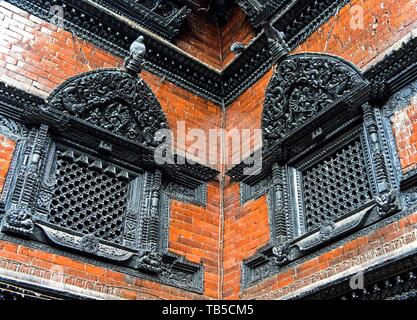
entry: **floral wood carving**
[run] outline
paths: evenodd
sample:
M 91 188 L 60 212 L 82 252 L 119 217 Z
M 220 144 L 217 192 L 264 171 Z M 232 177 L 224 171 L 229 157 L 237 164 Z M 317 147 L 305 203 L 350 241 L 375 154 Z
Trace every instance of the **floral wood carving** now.
M 46 107 L 46 111 L 61 112 L 86 121 L 93 125 L 147 146 L 155 147 L 159 144 L 155 139 L 155 133 L 160 129 L 167 128 L 167 121 L 158 101 L 150 89 L 142 79 L 123 70 L 115 69 L 101 69 L 79 75 L 66 81 L 53 92 L 49 98 Z
M 279 63 L 267 89 L 262 121 L 265 147 L 286 136 L 293 131 L 299 128 L 309 120 L 324 110 L 332 106 L 354 91 L 364 83 L 359 71 L 343 60 L 332 56 L 306 53 L 289 56 Z

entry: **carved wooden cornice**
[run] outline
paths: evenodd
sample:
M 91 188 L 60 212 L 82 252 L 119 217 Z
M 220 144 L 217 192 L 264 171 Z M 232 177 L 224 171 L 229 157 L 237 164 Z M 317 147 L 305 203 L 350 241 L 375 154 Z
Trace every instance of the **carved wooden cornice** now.
M 261 33 L 241 54 L 222 71 L 214 69 L 202 63 L 168 43 L 120 19 L 107 11 L 101 10 L 88 1 L 76 0 L 61 0 L 66 4 L 65 17 L 65 28 L 73 33 L 118 56 L 125 57 L 128 52 L 128 46 L 139 34 L 144 33 L 145 41 L 148 49 L 144 69 L 211 101 L 219 105 L 229 105 L 242 93 L 262 77 L 272 67 L 272 60 L 265 35 Z M 347 4 L 349 0 L 337 1 L 333 0 L 315 1 L 304 1 L 298 0 L 276 13 L 273 25 L 279 30 L 284 32 L 286 40 L 291 50 L 295 48 L 304 41 L 319 27 L 337 12 L 337 9 Z M 415 40 L 411 40 L 365 73 L 365 77 L 372 83 L 372 95 L 381 99 L 385 97 L 416 77 L 417 68 L 413 65 L 417 62 L 416 48 L 417 44 Z M 6 0 L 9 2 L 45 20 L 50 20 L 51 16 L 49 9 L 53 2 L 49 0 Z
M 254 28 L 260 27 L 261 23 L 268 20 L 272 17 L 278 12 L 284 8 L 289 6 L 298 1 L 296 0 L 287 1 L 285 0 L 238 0 L 237 3 L 247 15 L 250 22 Z
M 148 52 L 145 65 L 145 69 L 218 104 L 229 104 L 253 83 L 259 79 L 270 67 L 270 56 L 266 47 L 266 39 L 262 36 L 258 38 L 232 63 L 223 71 L 216 70 L 202 63 L 186 54 L 175 47 L 142 30 L 144 34 Z M 129 44 L 141 33 L 139 29 L 106 10 L 99 10 L 97 6 L 90 1 L 76 0 L 62 0 L 58 3 L 47 0 L 6 0 L 9 2 L 45 20 L 50 20 L 52 16 L 50 12 L 51 5 L 55 5 L 61 3 L 64 7 L 65 28 L 80 37 L 89 41 L 118 56 L 126 56 Z M 294 38 L 294 44 L 303 40 L 320 25 L 332 16 L 340 2 L 333 0 L 327 0 L 319 3 L 318 7 L 313 7 L 313 3 L 306 7 L 304 13 L 294 9 L 287 12 L 276 21 L 275 26 L 287 25 L 286 31 L 289 38 Z M 301 14 L 303 18 L 301 24 L 296 17 Z
M 140 25 L 166 39 L 171 40 L 178 35 L 181 27 L 185 21 L 186 17 L 191 13 L 191 8 L 196 7 L 188 3 L 184 4 L 173 0 L 144 0 L 140 1 L 136 0 L 132 0 L 128 1 L 124 0 L 90 0 L 90 1 L 98 4 L 139 24 Z
M 364 270 L 360 273 L 344 277 L 335 282 L 331 282 L 300 294 L 290 297 L 291 300 L 301 299 L 308 300 L 415 300 L 417 296 L 417 257 L 415 252 L 399 254 L 395 261 L 384 261 L 371 268 Z M 352 288 L 352 283 L 356 284 L 360 283 L 362 287 Z

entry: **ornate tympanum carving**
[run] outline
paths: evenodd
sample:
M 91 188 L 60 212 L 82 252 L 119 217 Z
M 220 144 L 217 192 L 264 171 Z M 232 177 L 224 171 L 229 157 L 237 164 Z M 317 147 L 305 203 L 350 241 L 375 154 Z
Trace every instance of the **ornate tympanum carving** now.
M 267 88 L 262 122 L 264 133 L 264 146 L 266 147 L 304 125 L 310 120 L 345 97 L 352 93 L 363 83 L 363 79 L 357 70 L 346 62 L 336 57 L 318 54 L 298 54 L 287 57 L 280 62 Z
M 45 108 L 47 111 L 62 112 L 86 121 L 96 126 L 144 145 L 154 147 L 159 144 L 154 139 L 157 130 L 167 128 L 167 121 L 156 98 L 149 88 L 142 79 L 135 77 L 124 71 L 115 69 L 101 69 L 79 75 L 67 81 L 52 93 Z

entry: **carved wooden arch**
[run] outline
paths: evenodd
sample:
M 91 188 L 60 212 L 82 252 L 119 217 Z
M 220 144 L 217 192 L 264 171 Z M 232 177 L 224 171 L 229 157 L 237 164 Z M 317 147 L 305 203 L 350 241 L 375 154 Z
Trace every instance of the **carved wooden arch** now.
M 242 273 L 242 285 L 247 287 L 281 271 L 283 266 L 312 255 L 322 248 L 401 211 L 402 207 L 397 175 L 392 163 L 392 151 L 388 141 L 386 122 L 378 106 L 370 101 L 370 85 L 357 67 L 341 58 L 327 54 L 307 53 L 289 55 L 283 34 L 267 25 L 263 27 L 268 37 L 273 63 L 276 68 L 267 88 L 262 118 L 263 136 L 262 165 L 260 174 L 246 177 L 242 163 L 228 172 L 233 178 L 241 181 L 241 197 L 242 203 L 267 194 L 271 240 L 269 244 L 259 249 L 255 255 L 244 261 Z
M 309 124 L 314 119 L 354 94 L 358 90 L 364 87 L 367 83 L 360 71 L 352 64 L 339 57 L 325 54 L 309 53 L 302 53 L 288 56 L 277 65 L 266 91 L 262 122 L 264 147 L 268 147 L 277 141 L 289 136 L 298 129 Z
M 128 139 L 150 147 L 155 147 L 159 144 L 154 138 L 157 131 L 168 127 L 165 115 L 157 99 L 149 87 L 141 78 L 119 69 L 101 69 L 80 74 L 67 80 L 51 93 L 44 108 L 45 111 L 63 113 L 84 120 L 93 125 Z

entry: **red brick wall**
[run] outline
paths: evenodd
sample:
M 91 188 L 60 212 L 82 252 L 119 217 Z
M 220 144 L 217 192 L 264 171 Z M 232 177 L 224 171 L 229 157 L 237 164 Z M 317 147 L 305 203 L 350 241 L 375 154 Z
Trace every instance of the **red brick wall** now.
M 265 95 L 265 90 L 272 75 L 272 71 L 268 71 L 264 76 L 248 89 L 237 99 L 226 109 L 226 130 L 228 131 L 236 127 L 240 131 L 244 129 L 248 129 L 252 130 L 261 128 L 261 120 Z M 253 134 L 251 136 L 250 146 L 252 150 L 260 149 L 262 141 L 258 139 L 257 140 Z M 230 151 L 227 163 L 227 168 L 229 169 L 233 167 L 232 158 L 235 155 Z
M 207 209 L 191 206 L 174 200 L 171 208 L 170 223 L 169 245 L 170 251 L 186 257 L 189 260 L 196 263 L 203 263 L 205 271 L 205 294 L 211 297 L 220 298 L 219 285 L 220 258 L 219 253 L 219 238 L 221 223 L 218 212 L 219 210 L 220 196 L 218 184 L 211 183 L 208 190 L 211 195 L 208 200 Z
M 235 7 L 231 15 L 230 19 L 227 23 L 222 30 L 222 51 L 223 69 L 234 59 L 235 55 L 231 51 L 231 45 L 236 42 L 240 42 L 246 45 L 254 38 L 255 33 L 252 27 L 248 21 L 244 12 L 239 7 Z
M 416 28 L 417 24 L 417 14 L 416 1 L 412 1 L 360 0 L 353 0 L 350 4 L 342 8 L 339 14 L 312 34 L 307 41 L 302 44 L 294 51 L 323 52 L 334 54 L 344 58 L 352 62 L 361 68 L 365 68 L 376 58 L 382 54 L 402 38 L 408 35 L 410 31 Z M 362 8 L 364 20 L 363 29 L 352 29 L 352 22 L 355 22 L 356 10 Z
M 3 241 L 0 241 L 0 266 L 1 272 L 19 270 L 18 277 L 33 275 L 38 279 L 31 277 L 31 281 L 54 280 L 50 285 L 58 289 L 64 284 L 74 286 L 79 289 L 69 288 L 65 289 L 74 293 L 80 290 L 92 290 L 87 294 L 106 294 L 105 298 L 112 299 L 122 298 L 127 299 L 187 299 L 220 298 L 218 289 L 219 285 L 219 243 L 218 238 L 220 223 L 218 210 L 219 206 L 219 188 L 217 183 L 209 183 L 207 209 L 197 207 L 174 201 L 171 207 L 169 238 L 169 245 L 170 251 L 179 254 L 196 263 L 202 262 L 205 267 L 204 296 L 195 294 L 157 283 L 137 278 L 90 264 L 75 260 L 71 258 Z
M 268 243 L 270 236 L 269 230 L 267 202 L 265 197 L 252 201 L 240 206 L 239 184 L 228 184 L 226 187 L 224 193 L 225 208 L 224 249 L 224 260 L 223 269 L 224 274 L 223 293 L 225 298 L 238 298 L 240 289 L 241 262 L 254 254 L 258 248 Z
M 223 69 L 234 59 L 235 55 L 230 51 L 231 45 L 235 42 L 241 42 L 246 45 L 254 36 L 254 32 L 244 13 L 237 5 L 232 11 L 230 19 L 225 26 L 220 27 L 212 21 L 208 21 L 203 14 L 194 13 L 188 17 L 186 22 L 183 27 L 183 31 L 174 41 L 177 46 L 189 54 L 201 61 L 219 70 Z
M 123 60 L 87 42 L 74 37 L 69 33 L 35 17 L 5 2 L 0 2 L 1 35 L 0 48 L 0 74 L 3 81 L 13 82 L 22 88 L 32 91 L 34 87 L 39 94 L 46 96 L 57 86 L 68 78 L 82 72 L 105 67 L 119 67 L 123 65 Z M 169 231 L 169 248 L 195 262 L 202 262 L 206 265 L 205 272 L 205 286 L 204 298 L 218 298 L 219 268 L 218 264 L 219 244 L 218 238 L 220 221 L 220 201 L 219 186 L 218 182 L 211 182 L 208 191 L 207 208 L 203 209 L 191 205 L 173 201 L 171 209 L 171 227 Z M 124 298 L 136 298 L 141 295 L 134 291 L 143 288 L 162 298 L 191 298 L 196 296 L 181 290 L 130 277 L 55 255 L 31 250 L 11 244 L 5 244 L 0 256 L 16 260 L 33 266 L 47 269 L 54 265 L 63 266 L 65 274 L 92 281 L 97 284 L 113 284 L 126 288 L 121 291 L 120 296 Z M 145 71 L 140 75 L 154 92 L 167 116 L 169 125 L 176 134 L 177 121 L 185 121 L 186 130 L 196 128 L 205 130 L 221 128 L 221 115 L 220 108 L 214 104 Z M 1 161 L 0 183 L 3 182 L 13 150 L 13 142 L 4 138 L 0 149 Z
M 206 19 L 202 13 L 194 13 L 189 16 L 183 28 L 183 32 L 175 39 L 175 44 L 184 51 L 201 61 L 217 69 L 222 70 L 223 64 L 221 53 L 222 42 L 221 37 L 221 31 L 219 27 Z
M 405 172 L 416 168 L 417 162 L 417 96 L 414 92 L 409 98 L 409 102 L 407 106 L 402 106 L 404 108 L 396 112 L 392 118 L 393 130 L 397 146 L 398 155 L 400 160 L 401 166 Z
M 10 164 L 16 144 L 16 142 L 6 137 L 7 136 L 0 135 L 0 192 L 2 191 Z

